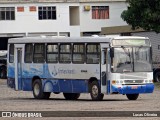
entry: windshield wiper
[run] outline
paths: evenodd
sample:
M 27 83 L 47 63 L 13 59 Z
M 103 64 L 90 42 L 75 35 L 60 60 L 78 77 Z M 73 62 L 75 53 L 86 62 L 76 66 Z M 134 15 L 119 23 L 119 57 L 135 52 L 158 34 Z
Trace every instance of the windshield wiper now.
M 120 47 L 124 50 L 124 53 L 129 57 L 129 61 L 125 62 L 130 65 L 132 70 L 133 70 L 133 64 L 131 56 L 131 52 L 130 52 L 128 48 L 128 50 L 123 46 Z M 123 72 L 131 72 L 131 70 L 123 70 Z
M 130 57 L 131 56 L 129 50 L 127 51 L 125 47 L 123 46 L 120 47 L 123 49 L 125 54 Z
M 143 46 L 142 44 L 140 47 L 139 46 L 137 51 L 135 51 L 135 55 L 137 56 L 139 51 Z M 135 50 L 136 50 L 136 49 L 135 48 Z

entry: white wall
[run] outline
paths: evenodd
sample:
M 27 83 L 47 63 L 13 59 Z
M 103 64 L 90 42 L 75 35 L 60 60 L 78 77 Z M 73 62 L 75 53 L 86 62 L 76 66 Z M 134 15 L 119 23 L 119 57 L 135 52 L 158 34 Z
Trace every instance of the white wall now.
M 80 13 L 80 22 L 81 32 L 85 31 L 86 32 L 93 31 L 97 32 L 95 31 L 101 31 L 101 27 L 105 27 L 116 26 L 126 25 L 126 23 L 122 20 L 120 16 L 123 10 L 125 10 L 127 7 L 125 2 L 107 2 L 109 3 L 105 2 L 103 3 L 99 2 L 101 3 L 83 3 L 81 4 Z M 109 19 L 100 20 L 98 19 L 92 19 L 92 10 L 88 11 L 84 11 L 84 5 L 97 6 L 109 6 Z
M 24 12 L 17 12 L 17 9 L 15 9 L 15 20 L 7 21 L 0 21 L 0 27 L 1 25 L 0 33 L 12 33 L 35 32 L 69 32 L 70 28 L 69 27 L 69 8 L 70 4 L 66 3 L 65 4 L 63 3 L 55 4 L 57 12 L 57 19 L 55 20 L 38 20 L 38 6 L 54 6 L 54 4 L 52 5 L 48 3 L 44 3 L 42 4 L 35 4 L 37 5 L 29 4 L 14 4 L 14 5 L 15 7 L 20 6 L 24 6 Z M 29 6 L 37 6 L 37 11 L 35 12 L 30 12 L 29 10 Z M 13 4 L 9 5 L 5 4 L 1 5 L 3 4 L 0 5 L 2 7 L 12 7 L 13 5 Z
M 3 36 L 3 34 L 14 33 L 51 33 L 67 32 L 71 32 L 70 34 L 74 36 L 76 35 L 80 36 L 81 31 L 82 32 L 94 32 L 101 31 L 101 27 L 105 27 L 116 26 L 126 25 L 126 24 L 120 17 L 121 13 L 125 8 L 126 10 L 126 6 L 125 2 L 101 2 L 97 3 L 33 3 L 35 4 L 28 3 L 4 4 L 0 4 L 0 7 L 15 7 L 20 6 L 18 7 L 24 6 L 24 12 L 17 12 L 17 9 L 15 9 L 15 20 L 7 21 L 0 21 L 0 35 Z M 109 6 L 109 19 L 102 20 L 98 20 L 92 19 L 92 11 L 84 11 L 84 5 L 97 6 Z M 38 6 L 56 6 L 57 15 L 57 19 L 55 20 L 38 20 Z M 73 28 L 70 24 L 69 6 L 80 6 L 80 26 L 76 26 L 76 28 Z M 29 10 L 29 6 L 37 6 L 37 11 L 35 12 L 30 12 Z M 75 32 L 79 32 L 80 33 L 75 34 Z

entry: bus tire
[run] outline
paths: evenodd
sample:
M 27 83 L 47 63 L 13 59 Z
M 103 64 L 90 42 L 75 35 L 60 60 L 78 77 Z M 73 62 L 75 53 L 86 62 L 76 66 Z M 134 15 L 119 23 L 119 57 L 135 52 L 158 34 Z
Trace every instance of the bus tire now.
M 66 100 L 76 100 L 80 97 L 80 93 L 63 93 L 64 96 Z
M 43 100 L 44 99 L 49 99 L 51 94 L 51 92 L 43 92 L 44 96 Z
M 100 89 L 99 85 L 97 81 L 93 81 L 91 84 L 91 86 L 90 90 L 91 88 L 90 93 L 92 100 L 97 101 L 103 100 L 104 94 L 100 93 Z
M 138 96 L 140 95 L 138 94 L 126 94 L 127 98 L 130 100 L 137 100 Z
M 156 82 L 160 82 L 160 72 L 156 72 L 154 77 L 155 81 Z
M 33 83 L 33 87 L 32 85 L 33 91 L 33 95 L 35 99 L 49 99 L 51 93 L 49 92 L 43 92 L 41 80 L 40 79 L 36 79 Z
M 6 70 L 2 69 L 0 72 L 0 78 L 2 79 L 6 79 Z

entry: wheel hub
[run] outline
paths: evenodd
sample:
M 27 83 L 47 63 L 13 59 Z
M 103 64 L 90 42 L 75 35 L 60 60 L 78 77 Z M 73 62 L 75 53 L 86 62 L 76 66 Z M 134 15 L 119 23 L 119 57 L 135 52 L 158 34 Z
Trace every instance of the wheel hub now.
M 37 97 L 40 92 L 40 88 L 38 84 L 35 84 L 34 88 L 34 92 Z
M 95 84 L 92 88 L 92 95 L 95 97 L 97 97 L 98 93 L 98 88 Z

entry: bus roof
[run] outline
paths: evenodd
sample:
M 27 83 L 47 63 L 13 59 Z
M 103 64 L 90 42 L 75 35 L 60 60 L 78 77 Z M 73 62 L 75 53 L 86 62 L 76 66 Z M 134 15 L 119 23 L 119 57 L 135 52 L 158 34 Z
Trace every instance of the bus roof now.
M 92 43 L 110 43 L 112 39 L 149 39 L 145 37 L 126 36 L 124 37 L 125 36 L 111 37 L 55 37 L 49 36 L 51 37 L 42 36 L 44 37 L 27 37 L 17 38 L 13 38 L 9 39 L 8 43 L 16 43 L 20 44 L 27 43 L 68 43 L 72 42 L 77 43 L 85 43 L 83 42 Z
M 99 42 L 97 43 L 101 42 L 99 43 L 110 43 L 111 39 L 109 39 L 105 37 L 24 37 L 22 38 L 13 38 L 9 39 L 8 43 L 23 43 L 21 44 L 26 43 L 46 43 L 44 42 L 49 43 L 71 43 L 69 42 L 79 43 L 90 42 L 95 43 Z

